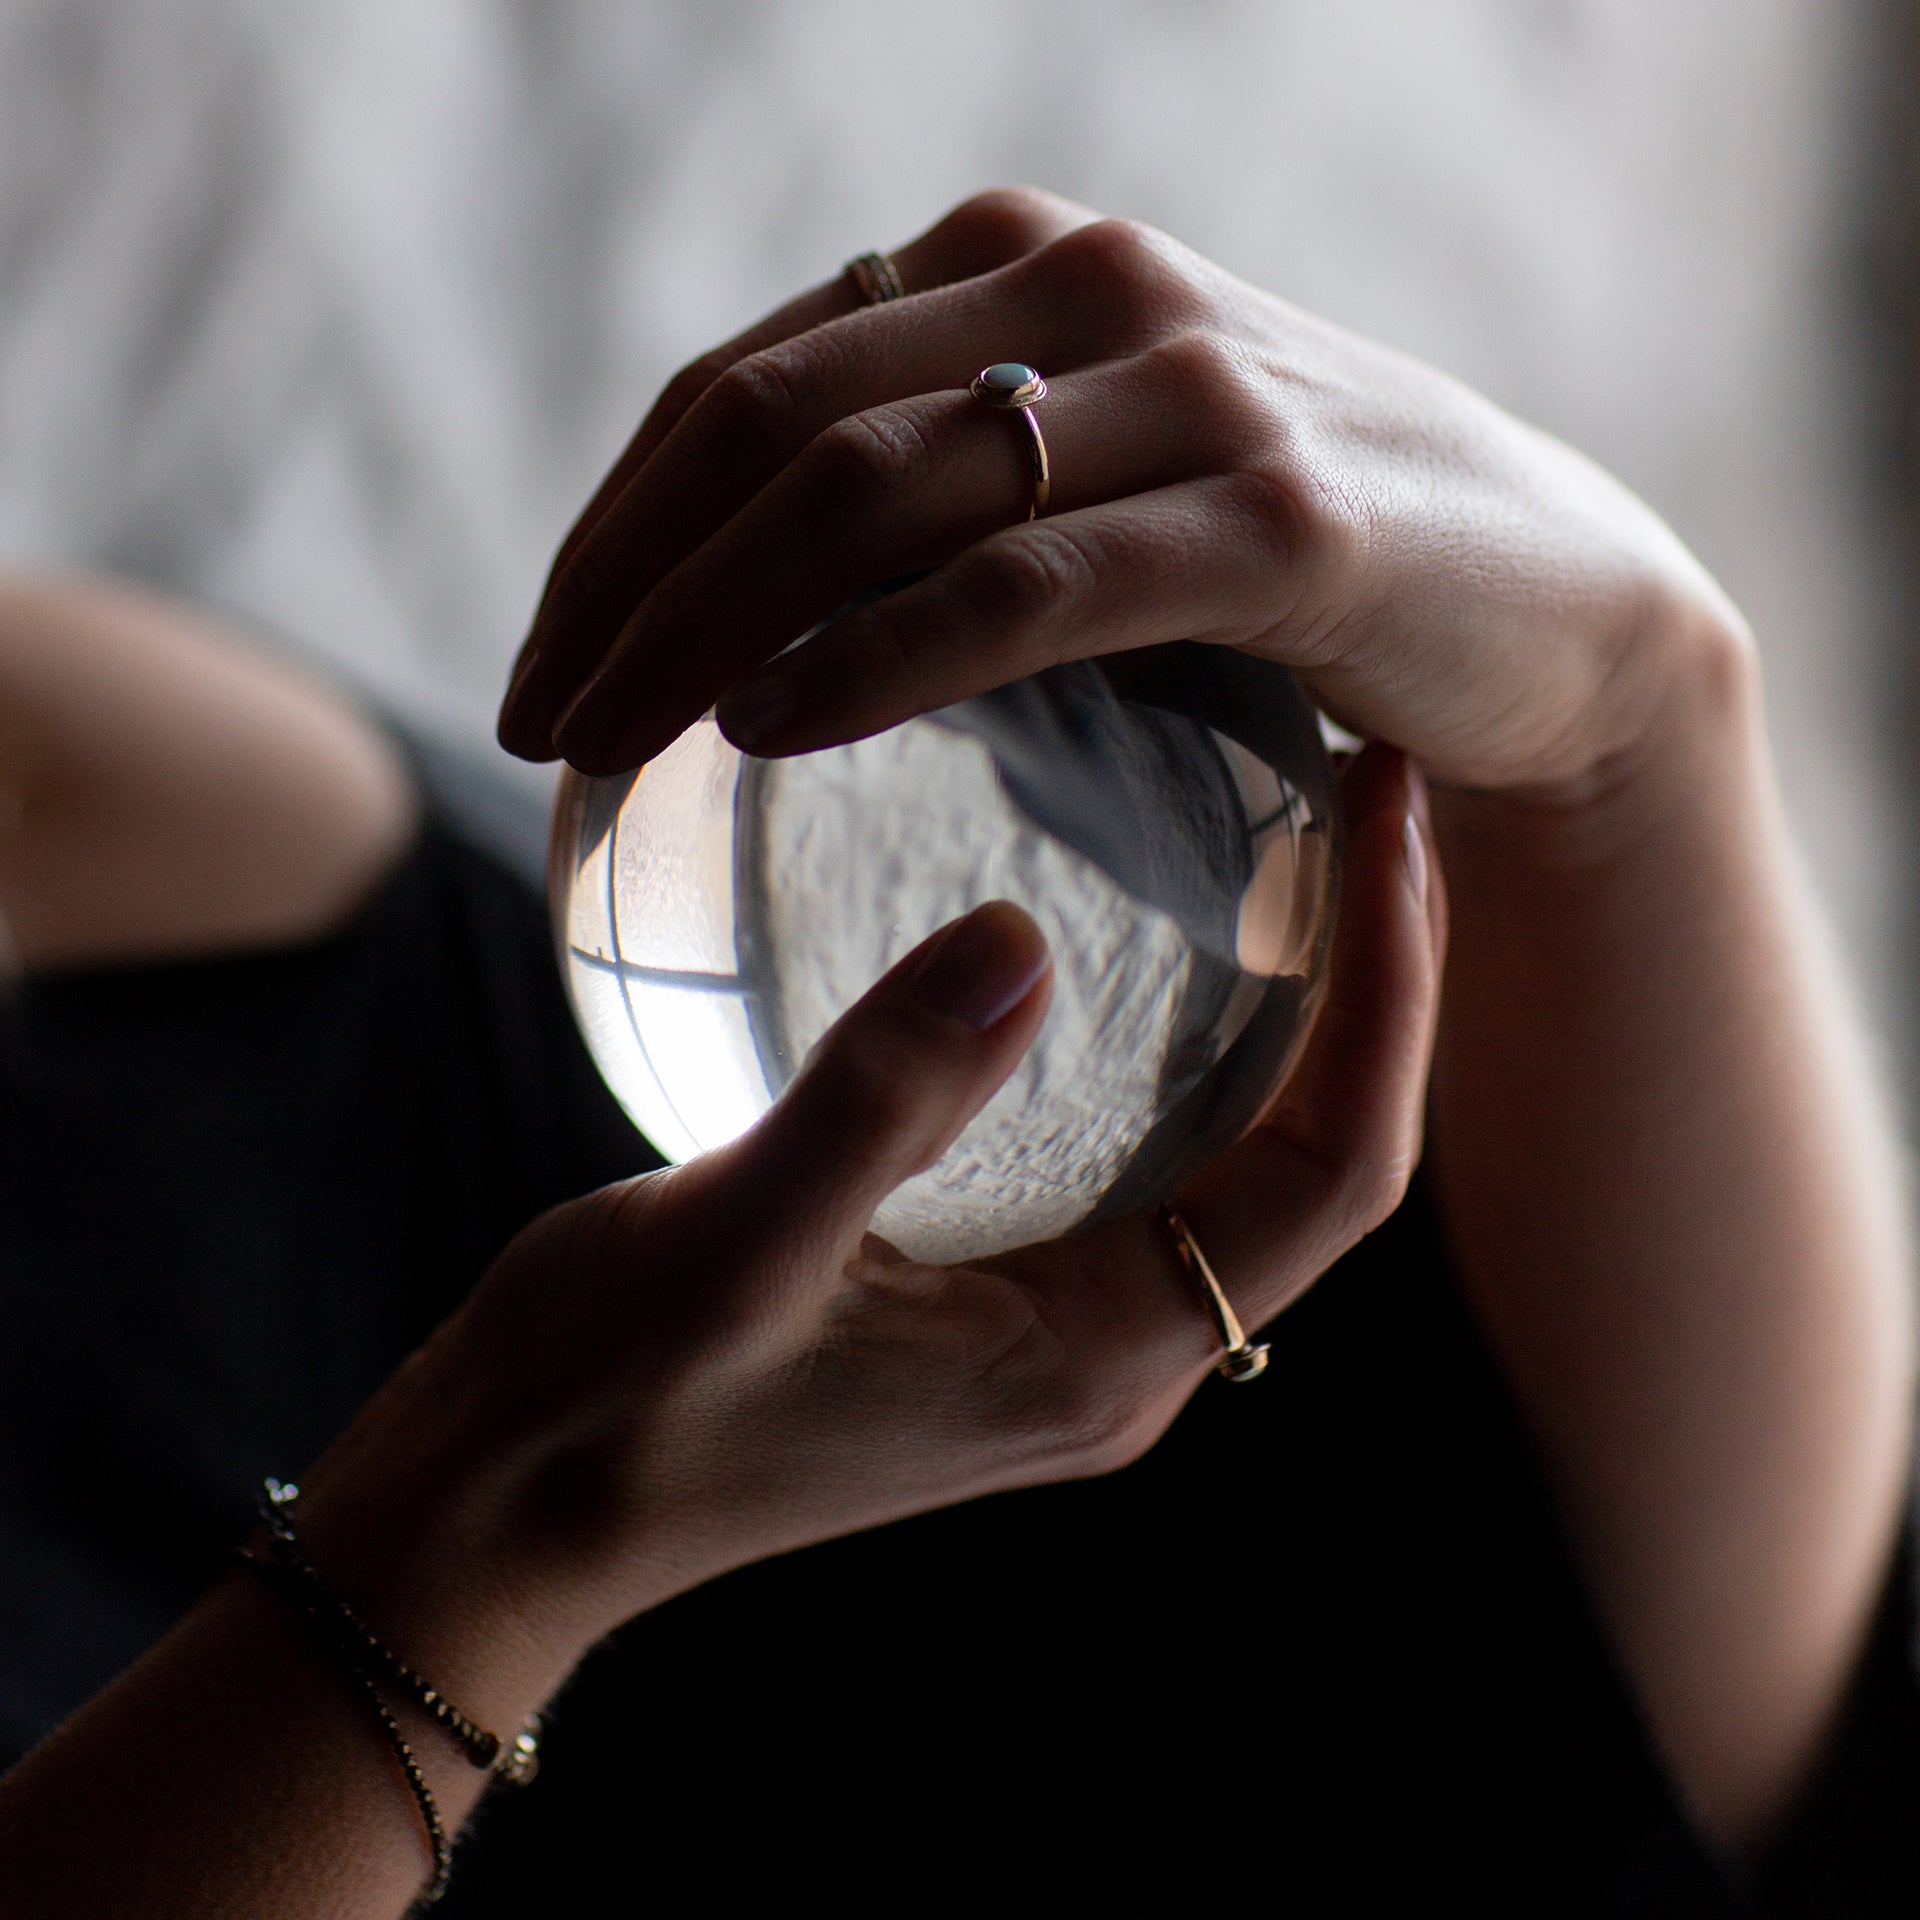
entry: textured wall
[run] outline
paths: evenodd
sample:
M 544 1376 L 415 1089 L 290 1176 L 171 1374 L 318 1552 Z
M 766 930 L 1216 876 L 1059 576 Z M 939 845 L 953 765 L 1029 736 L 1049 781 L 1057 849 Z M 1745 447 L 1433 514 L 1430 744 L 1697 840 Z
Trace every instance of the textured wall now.
M 341 0 L 305 9 L 246 0 L 0 0 L 0 554 L 118 566 L 237 607 L 332 655 L 449 731 L 478 739 L 557 534 L 656 386 L 678 361 L 862 246 L 898 241 L 973 186 L 1024 177 L 1166 226 L 1255 280 L 1435 359 L 1612 463 L 1670 515 L 1750 610 L 1770 660 L 1778 741 L 1816 870 L 1884 1007 L 1899 1005 L 1899 842 L 1876 716 L 1885 710 L 1890 518 L 1866 453 L 1878 400 L 1850 277 L 1861 175 L 1874 161 L 1859 81 L 1874 61 L 1867 0 L 1263 0 L 1001 0 L 941 9 L 892 0 Z

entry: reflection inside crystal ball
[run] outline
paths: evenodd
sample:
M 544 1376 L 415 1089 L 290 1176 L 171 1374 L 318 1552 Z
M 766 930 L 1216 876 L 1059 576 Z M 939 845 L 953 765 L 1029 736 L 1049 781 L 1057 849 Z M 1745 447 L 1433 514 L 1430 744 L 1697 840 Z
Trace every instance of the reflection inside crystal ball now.
M 1157 1201 L 1252 1124 L 1290 1067 L 1322 986 L 1336 875 L 1335 789 L 1313 712 L 1286 670 L 1219 648 L 1183 643 L 1058 668 L 848 746 L 776 761 L 741 755 L 707 717 L 637 773 L 598 780 L 567 773 L 557 799 L 550 876 L 556 935 L 577 1018 L 607 1083 L 652 1144 L 676 1162 L 734 1139 L 768 1109 L 829 1025 L 891 966 L 937 928 L 988 899 L 1012 899 L 1036 918 L 1055 958 L 1053 997 L 1041 1031 L 1013 1075 L 939 1160 L 884 1202 L 873 1229 L 915 1258 L 953 1263 L 1042 1239 Z

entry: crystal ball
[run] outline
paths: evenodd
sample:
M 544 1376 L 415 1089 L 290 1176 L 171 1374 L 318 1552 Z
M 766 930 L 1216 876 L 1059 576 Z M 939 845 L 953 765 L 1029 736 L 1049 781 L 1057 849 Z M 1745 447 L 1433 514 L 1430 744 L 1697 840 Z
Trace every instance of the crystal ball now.
M 1297 1053 L 1323 985 L 1337 876 L 1335 784 L 1314 713 L 1287 670 L 1222 648 L 1181 643 L 1060 667 L 844 747 L 773 761 L 741 754 L 707 717 L 636 773 L 604 779 L 565 774 L 554 814 L 549 887 L 558 948 L 579 1025 L 607 1083 L 642 1132 L 676 1163 L 735 1138 L 769 1108 L 830 1024 L 891 966 L 934 930 L 988 899 L 1011 899 L 1037 919 L 1055 959 L 1051 1008 L 1021 1064 L 937 1163 L 894 1191 L 873 1228 L 913 1258 L 950 1263 L 980 1257 L 1156 1202 L 1247 1129 L 1272 1098 Z

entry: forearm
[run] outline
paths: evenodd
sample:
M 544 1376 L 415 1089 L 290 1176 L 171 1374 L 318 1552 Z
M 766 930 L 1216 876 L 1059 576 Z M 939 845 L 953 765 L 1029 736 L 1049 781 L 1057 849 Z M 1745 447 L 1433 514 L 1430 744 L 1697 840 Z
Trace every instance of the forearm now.
M 1704 1820 L 1732 1845 L 1752 1843 L 1792 1800 L 1829 1723 L 1878 1585 L 1907 1467 L 1912 1358 L 1904 1211 L 1895 1148 L 1860 1035 L 1787 841 L 1766 753 L 1753 674 L 1742 649 L 1710 640 L 1689 653 L 1642 751 L 1606 790 L 1567 807 L 1461 794 L 1435 801 L 1455 925 L 1434 1091 L 1432 1164 L 1467 1286 L 1536 1435 L 1588 1580 L 1669 1759 Z
M 45 1920 L 139 1913 L 146 1920 L 374 1920 L 402 1914 L 430 1877 L 432 1858 L 407 1786 L 371 1712 L 303 1620 L 273 1595 L 236 1575 L 223 1583 L 164 1639 L 0 1782 L 0 1909 Z M 404 1724 L 451 1834 L 469 1812 L 483 1780 L 421 1715 Z
M 339 1653 L 285 1596 L 235 1568 L 159 1643 L 0 1781 L 0 1911 L 52 1919 L 138 1913 L 145 1920 L 373 1920 L 402 1914 L 429 1881 L 435 1863 L 422 1819 L 370 1703 Z M 492 1450 L 474 1391 L 446 1369 L 444 1343 L 435 1343 L 402 1369 L 306 1478 L 300 1549 L 383 1639 L 479 1724 L 510 1739 L 558 1685 L 588 1643 L 554 1627 L 563 1609 L 551 1609 L 535 1632 L 504 1596 L 500 1578 L 520 1476 Z M 486 1781 L 445 1732 L 395 1687 L 380 1689 L 427 1781 L 449 1840 L 470 1813 Z

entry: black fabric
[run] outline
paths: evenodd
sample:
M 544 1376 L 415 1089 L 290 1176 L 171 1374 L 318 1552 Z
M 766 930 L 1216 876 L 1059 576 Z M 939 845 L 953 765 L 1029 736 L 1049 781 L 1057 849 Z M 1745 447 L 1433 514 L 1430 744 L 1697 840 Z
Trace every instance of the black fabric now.
M 1437 1229 L 1420 1193 L 1276 1327 L 1270 1373 L 1250 1388 L 1210 1382 L 1148 1458 L 1110 1478 L 996 1498 L 742 1571 L 636 1622 L 595 1654 L 557 1706 L 540 1782 L 489 1803 L 458 1867 L 449 1920 L 827 1899 L 853 1913 L 994 1910 L 1357 1913 L 1449 1906 L 1483 1914 L 1708 1916 L 1755 1911 L 1686 1825 L 1573 1577 L 1511 1405 L 1449 1282 Z M 306 953 L 31 984 L 0 1015 L 0 1737 L 16 1752 L 113 1673 L 186 1605 L 238 1531 L 260 1475 L 298 1469 L 534 1212 L 651 1161 L 595 1077 L 567 1017 L 537 900 L 493 863 L 435 828 L 354 927 Z M 1903 1565 L 1828 1769 L 1769 1872 L 1765 1912 L 1860 1917 L 1920 1911 L 1912 1796 L 1920 1764 L 1910 1585 Z
M 465 1291 L 518 1226 L 559 1199 L 657 1163 L 610 1100 L 572 1031 L 535 900 L 491 863 L 435 829 L 351 929 L 305 952 L 30 982 L 0 1002 L 0 1741 L 16 1750 L 105 1681 L 181 1612 L 235 1536 L 262 1474 L 296 1472 Z

